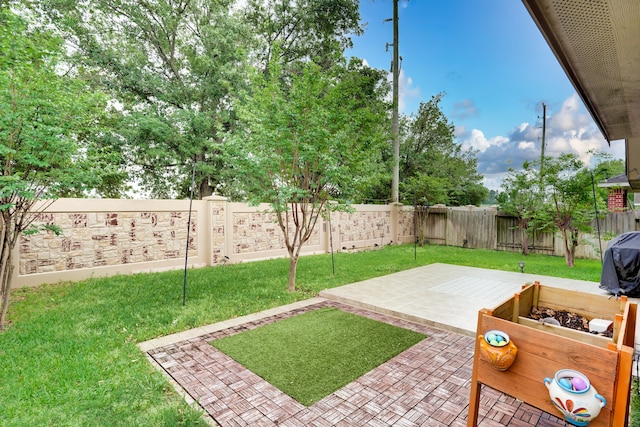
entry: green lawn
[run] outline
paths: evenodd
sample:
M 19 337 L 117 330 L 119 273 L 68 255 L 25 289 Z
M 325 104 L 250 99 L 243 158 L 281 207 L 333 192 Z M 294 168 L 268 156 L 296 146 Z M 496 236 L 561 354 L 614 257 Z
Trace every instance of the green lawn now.
M 599 260 L 577 260 L 574 269 L 565 268 L 563 258 L 530 255 L 526 257 L 513 253 L 434 246 L 418 248 L 416 261 L 412 244 L 368 252 L 335 254 L 336 273 L 332 276 L 331 255 L 302 257 L 298 267 L 298 285 L 304 290 L 290 294 L 286 290 L 289 260 L 281 259 L 189 271 L 187 305 L 182 307 L 182 271 L 104 278 L 13 291 L 9 315 L 12 324 L 0 336 L 0 425 L 7 426 L 54 425 L 59 426 L 89 426 L 102 425 L 125 426 L 196 426 L 205 425 L 172 389 L 164 377 L 151 366 L 136 346 L 138 342 L 308 298 L 325 289 L 436 262 L 464 265 L 519 272 L 518 261 L 525 260 L 525 272 L 599 282 L 600 266 Z

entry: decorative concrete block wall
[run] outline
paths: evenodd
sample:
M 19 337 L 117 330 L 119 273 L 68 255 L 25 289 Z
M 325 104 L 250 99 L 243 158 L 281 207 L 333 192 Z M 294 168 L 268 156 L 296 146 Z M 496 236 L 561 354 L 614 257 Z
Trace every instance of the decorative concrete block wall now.
M 63 234 L 57 235 L 52 232 L 41 233 L 27 236 L 21 236 L 19 244 L 19 274 L 23 275 L 89 268 L 174 259 L 184 257 L 186 251 L 188 212 L 182 211 L 168 212 L 87 212 L 83 213 L 61 212 L 39 214 L 35 223 L 53 224 L 61 228 Z M 192 215 L 188 249 L 197 257 L 196 233 L 197 213 Z
M 336 233 L 333 237 L 338 250 L 344 248 L 343 250 L 369 248 L 377 245 L 381 246 L 386 245 L 396 237 L 392 234 L 391 219 L 391 212 L 388 206 L 377 206 L 357 205 L 354 212 L 334 212 L 332 215 L 332 220 Z
M 225 255 L 233 262 L 248 260 L 288 256 L 284 235 L 278 223 L 277 215 L 271 211 L 269 204 L 263 204 L 256 206 L 249 206 L 243 203 L 226 203 Z M 324 231 L 322 221 L 319 221 L 310 238 L 303 246 L 302 253 L 324 253 L 328 250 L 324 244 L 323 235 Z
M 211 251 L 211 257 L 208 261 L 208 265 L 217 265 L 225 262 L 225 249 L 226 221 L 226 214 L 227 198 L 216 196 L 206 197 L 205 201 L 210 205 L 208 210 L 211 220 L 210 231 L 207 233 L 209 238 Z
M 414 208 L 406 206 L 407 207 L 402 207 L 398 214 L 398 243 L 413 243 L 415 239 L 415 229 L 419 229 L 423 225 L 414 222 Z
M 286 249 L 284 236 L 280 228 L 277 223 L 277 217 L 275 214 L 266 212 L 235 212 L 232 219 L 233 223 L 232 235 L 232 239 L 234 243 L 233 253 L 238 254 Z
M 193 209 L 189 218 L 189 201 L 160 201 L 59 199 L 36 217 L 34 224 L 49 224 L 58 226 L 63 233 L 44 232 L 21 236 L 15 252 L 14 285 L 21 286 L 68 280 L 76 280 L 94 275 L 98 276 L 161 270 L 178 267 L 183 264 L 187 251 L 192 265 L 206 265 L 206 259 L 202 256 L 207 250 L 200 242 L 203 236 L 199 218 L 207 216 L 200 205 Z
M 63 234 L 43 233 L 22 237 L 15 254 L 14 287 L 69 280 L 79 280 L 93 276 L 104 276 L 184 268 L 188 248 L 187 266 L 193 267 L 288 256 L 284 236 L 269 205 L 251 206 L 241 203 L 230 203 L 225 197 L 214 196 L 191 202 L 187 200 L 116 200 L 94 199 L 59 199 L 38 216 L 37 223 L 53 224 L 61 228 Z M 355 205 L 352 213 L 334 212 L 331 217 L 331 237 L 328 223 L 320 218 L 310 238 L 303 247 L 301 254 L 327 253 L 331 250 L 372 248 L 402 241 L 397 228 L 399 206 Z M 404 223 L 410 223 L 410 215 L 405 212 L 401 217 Z M 193 210 L 189 223 L 189 207 Z M 405 225 L 406 232 L 413 232 Z

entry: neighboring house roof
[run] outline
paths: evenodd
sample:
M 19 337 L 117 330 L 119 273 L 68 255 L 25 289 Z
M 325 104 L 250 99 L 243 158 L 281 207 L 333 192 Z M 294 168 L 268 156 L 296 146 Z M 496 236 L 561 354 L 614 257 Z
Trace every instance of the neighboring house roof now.
M 608 141 L 640 137 L 640 0 L 522 0 L 593 118 Z
M 626 174 L 622 174 L 610 178 L 598 184 L 598 187 L 619 188 L 630 188 L 630 186 Z

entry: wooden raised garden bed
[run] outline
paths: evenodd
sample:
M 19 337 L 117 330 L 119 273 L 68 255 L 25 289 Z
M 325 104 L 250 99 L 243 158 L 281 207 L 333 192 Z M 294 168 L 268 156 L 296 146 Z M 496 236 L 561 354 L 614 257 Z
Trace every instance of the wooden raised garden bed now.
M 597 417 L 589 425 L 594 427 L 603 426 L 628 426 L 630 390 L 633 359 L 636 312 L 638 308 L 625 297 L 616 298 L 544 286 L 537 283 L 525 286 L 520 293 L 492 309 L 483 309 L 478 313 L 477 335 L 493 330 L 505 331 L 518 349 L 514 363 L 506 371 L 498 371 L 480 357 L 479 340 L 476 340 L 468 420 L 468 426 L 477 426 L 481 389 L 481 383 L 507 394 L 553 415 L 563 417 L 551 402 L 548 390 L 543 381 L 562 369 L 572 369 L 584 373 L 590 380 L 592 386 L 608 401 Z M 527 317 L 533 308 L 537 306 L 572 312 L 590 319 L 606 319 L 614 322 L 612 339 L 602 336 L 541 322 Z

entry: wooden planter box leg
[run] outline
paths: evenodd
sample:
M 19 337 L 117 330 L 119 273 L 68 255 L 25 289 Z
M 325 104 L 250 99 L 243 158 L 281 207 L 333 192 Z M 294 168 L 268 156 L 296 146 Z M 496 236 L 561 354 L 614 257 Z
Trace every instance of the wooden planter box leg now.
M 475 343 L 474 360 L 471 383 L 470 397 L 467 427 L 476 427 L 478 422 L 478 413 L 480 401 L 481 384 L 478 380 L 479 356 L 480 351 L 477 337 L 476 335 Z M 478 325 L 475 331 L 479 331 L 481 324 L 479 315 L 478 317 Z M 479 312 L 484 312 L 488 313 L 488 310 L 484 309 Z

